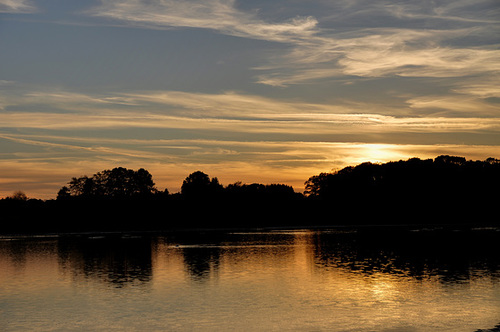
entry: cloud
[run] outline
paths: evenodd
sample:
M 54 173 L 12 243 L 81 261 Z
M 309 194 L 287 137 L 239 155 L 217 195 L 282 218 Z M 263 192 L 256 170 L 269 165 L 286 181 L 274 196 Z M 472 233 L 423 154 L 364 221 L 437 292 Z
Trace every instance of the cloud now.
M 116 1 L 102 0 L 102 4 L 91 11 L 94 16 L 104 17 L 127 22 L 139 26 L 150 28 L 169 28 L 178 27 L 208 29 L 218 31 L 224 34 L 247 38 L 269 40 L 279 42 L 289 42 L 297 38 L 302 38 L 312 35 L 316 29 L 317 21 L 312 17 L 296 17 L 280 23 L 267 23 L 257 18 L 251 14 L 245 13 L 236 9 L 234 0 L 196 0 L 184 1 L 168 0 L 157 2 L 138 0 L 120 0 Z
M 382 105 L 366 103 L 312 103 L 264 97 L 233 92 L 213 94 L 172 91 L 152 91 L 129 93 L 87 94 L 48 89 L 9 95 L 4 111 L 0 112 L 2 157 L 0 161 L 0 170 L 6 179 L 13 179 L 3 189 L 8 196 L 15 190 L 24 190 L 29 195 L 51 197 L 73 176 L 88 174 L 118 166 L 133 168 L 146 167 L 155 177 L 160 187 L 175 191 L 187 174 L 198 169 L 208 172 L 226 184 L 236 181 L 289 183 L 301 191 L 303 182 L 309 177 L 320 172 L 368 161 L 386 161 L 413 157 L 432 158 L 440 154 L 464 155 L 469 158 L 484 159 L 491 156 L 498 157 L 500 150 L 497 134 L 500 129 L 500 118 L 495 117 L 495 108 L 472 94 L 457 94 L 453 96 L 416 96 L 406 99 L 408 109 L 414 112 L 412 116 L 390 115 L 394 110 L 384 110 Z M 30 166 L 39 171 L 47 180 L 34 179 Z M 442 143 L 455 141 L 460 136 L 460 145 Z M 484 113 L 471 113 L 476 109 L 482 109 Z
M 32 13 L 36 11 L 36 7 L 28 0 L 0 0 L 0 13 L 8 13 L 12 14 L 25 13 Z
M 454 92 L 462 94 L 471 95 L 480 98 L 500 98 L 500 75 L 491 75 L 488 77 L 482 77 L 481 80 L 473 80 L 471 81 L 467 80 L 460 82 L 460 84 L 457 83 L 457 87 L 453 89 L 453 93 Z
M 500 71 L 500 51 L 496 49 L 458 46 L 450 47 L 446 41 L 455 38 L 460 35 L 466 35 L 476 29 L 460 29 L 451 31 L 435 30 L 419 30 L 396 28 L 385 28 L 356 31 L 363 36 L 356 36 L 352 34 L 324 37 L 315 37 L 310 39 L 308 43 L 298 43 L 290 53 L 275 60 L 275 64 L 270 64 L 255 68 L 269 73 L 258 75 L 258 82 L 276 86 L 312 82 L 321 79 L 346 76 L 351 76 L 375 78 L 386 77 L 413 77 L 446 78 L 466 77 L 472 75 L 487 75 L 491 73 Z
M 481 99 L 469 96 L 457 95 L 444 95 L 442 96 L 426 96 L 409 99 L 407 102 L 411 108 L 431 111 L 434 110 L 434 113 L 438 113 L 442 116 L 448 115 L 448 117 L 458 116 L 467 117 L 473 117 L 477 114 L 479 114 L 487 120 L 490 116 L 494 122 L 500 115 L 500 105 L 493 103 L 488 103 Z M 485 93 L 494 93 L 499 92 L 489 88 L 486 91 L 478 87 L 476 91 L 468 90 L 468 94 L 482 94 L 481 97 L 483 97 Z
M 423 6 L 419 0 L 397 3 L 382 1 L 343 1 L 332 3 L 316 3 L 311 9 L 318 6 L 324 10 L 315 12 L 319 19 L 312 15 L 298 16 L 276 22 L 259 18 L 265 13 L 267 18 L 274 16 L 272 10 L 246 11 L 239 9 L 235 0 L 198 0 L 182 1 L 168 0 L 157 2 L 138 0 L 101 1 L 101 5 L 92 10 L 92 15 L 112 19 L 147 28 L 190 28 L 209 29 L 222 34 L 281 43 L 288 45 L 287 51 L 282 49 L 264 65 L 253 68 L 261 72 L 255 76 L 258 83 L 281 87 L 343 76 L 376 77 L 398 76 L 407 77 L 462 77 L 470 75 L 481 75 L 500 70 L 500 51 L 493 47 L 476 43 L 498 32 L 498 27 L 490 12 L 499 12 L 490 1 L 484 0 L 473 6 L 467 1 L 439 1 Z M 465 36 L 478 36 L 473 43 L 459 45 L 454 42 Z
M 351 103 L 332 105 L 328 103 L 311 103 L 278 99 L 232 92 L 213 94 L 172 91 L 154 91 L 129 93 L 87 94 L 48 89 L 9 95 L 5 110 L 0 113 L 2 157 L 0 167 L 4 180 L 0 195 L 9 195 L 16 190 L 23 190 L 31 197 L 54 198 L 58 189 L 73 177 L 119 166 L 137 169 L 143 166 L 152 173 L 159 188 L 167 188 L 174 193 L 189 173 L 200 169 L 228 184 L 237 181 L 267 183 L 288 183 L 300 191 L 309 176 L 366 161 L 381 162 L 413 157 L 432 158 L 440 154 L 450 154 L 482 159 L 500 154 L 496 136 L 481 145 L 451 144 L 422 144 L 417 135 L 442 135 L 496 133 L 500 128 L 500 118 L 451 113 L 450 109 L 460 106 L 467 108 L 480 101 L 470 94 L 456 94 L 457 100 L 436 96 L 407 98 L 408 107 L 422 114 L 415 116 L 384 115 L 380 105 L 364 103 Z M 50 111 L 57 106 L 58 112 Z M 442 111 L 429 111 L 438 108 Z
M 182 130 L 199 131 L 192 136 L 205 135 L 212 133 L 221 136 L 229 135 L 237 137 L 261 136 L 264 140 L 266 136 L 279 135 L 286 137 L 293 135 L 300 135 L 304 137 L 311 137 L 329 135 L 348 135 L 357 134 L 369 138 L 370 134 L 378 134 L 389 137 L 389 133 L 402 132 L 408 133 L 412 132 L 429 133 L 479 132 L 485 130 L 496 131 L 500 130 L 500 118 L 479 118 L 475 117 L 461 118 L 434 117 L 424 118 L 397 118 L 372 114 L 338 114 L 334 115 L 314 114 L 299 116 L 287 114 L 249 120 L 245 119 L 209 118 L 195 118 L 155 114 L 133 113 L 124 114 L 106 113 L 99 115 L 93 115 L 49 113 L 31 113 L 4 114 L 0 116 L 3 128 L 7 128 L 74 131 L 93 130 L 111 130 L 141 128 L 172 130 Z
M 377 44 L 372 48 L 364 47 L 360 50 L 352 52 L 347 56 L 338 62 L 342 65 L 345 74 L 350 75 L 368 77 L 400 76 L 407 77 L 460 77 L 477 74 L 484 74 L 500 70 L 500 51 L 494 50 L 463 49 L 440 47 L 408 50 L 403 47 L 396 49 L 395 45 L 385 48 L 377 48 Z
M 440 0 L 423 2 L 416 0 L 401 1 L 371 0 L 338 0 L 340 1 L 325 2 L 329 10 L 324 11 L 330 13 L 329 18 L 339 20 L 343 22 L 352 21 L 351 26 L 354 25 L 358 26 L 375 22 L 374 18 L 387 18 L 380 24 L 390 24 L 398 20 L 404 21 L 408 24 L 417 23 L 421 24 L 424 23 L 426 27 L 437 25 L 462 23 L 467 22 L 478 23 L 497 23 L 496 17 L 497 17 L 499 10 L 494 1 L 488 0 L 479 0 L 475 1 L 465 0 Z M 361 20 L 364 19 L 366 23 Z
M 17 108 L 25 111 L 5 111 L 0 114 L 0 122 L 3 128 L 27 128 L 43 130 L 61 130 L 65 131 L 143 128 L 190 130 L 203 135 L 209 132 L 236 137 L 242 137 L 246 135 L 299 135 L 306 136 L 353 134 L 367 135 L 377 133 L 383 135 L 388 133 L 403 132 L 436 133 L 475 132 L 483 130 L 498 130 L 500 125 L 499 110 L 497 106 L 469 96 L 437 96 L 415 97 L 407 100 L 408 108 L 422 112 L 416 116 L 404 116 L 384 115 L 383 105 L 376 105 L 365 103 L 354 103 L 333 105 L 316 103 L 292 102 L 232 92 L 217 94 L 192 93 L 171 91 L 115 94 L 108 96 L 96 96 L 60 92 L 34 92 L 25 94 L 26 99 L 19 97 Z M 44 101 L 48 110 L 54 107 L 63 108 L 60 112 L 49 111 L 41 112 L 37 110 Z M 10 100 L 10 104 L 15 104 L 15 100 Z

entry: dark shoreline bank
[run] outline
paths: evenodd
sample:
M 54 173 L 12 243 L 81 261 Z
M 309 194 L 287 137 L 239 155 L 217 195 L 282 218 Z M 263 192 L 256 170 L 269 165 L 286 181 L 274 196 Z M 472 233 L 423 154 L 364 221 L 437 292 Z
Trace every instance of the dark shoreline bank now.
M 491 204 L 488 209 L 471 205 L 467 207 L 459 206 L 453 208 L 429 206 L 424 208 L 420 205 L 407 204 L 403 205 L 383 205 L 376 202 L 342 204 L 305 199 L 286 201 L 189 201 L 185 200 L 147 201 L 87 201 L 13 202 L 1 204 L 0 234 L 84 233 L 89 232 L 157 232 L 186 230 L 305 229 L 313 229 L 361 227 L 404 227 L 408 226 L 427 227 L 436 227 L 446 225 L 465 227 L 477 227 L 500 226 L 500 221 Z

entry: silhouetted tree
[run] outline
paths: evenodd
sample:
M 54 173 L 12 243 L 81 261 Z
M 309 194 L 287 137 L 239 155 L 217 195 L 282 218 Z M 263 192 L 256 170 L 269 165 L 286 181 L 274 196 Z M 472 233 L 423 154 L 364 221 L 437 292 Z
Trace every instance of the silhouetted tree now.
M 462 157 L 452 156 L 446 155 L 442 155 L 437 157 L 436 157 L 434 161 L 437 164 L 458 165 L 459 166 L 466 164 L 466 158 Z
M 496 164 L 500 164 L 500 160 L 499 159 L 495 159 L 495 158 L 490 157 L 486 159 L 485 162 L 492 165 Z
M 90 178 L 86 175 L 78 178 L 74 177 L 69 183 L 69 187 L 67 192 L 69 192 L 70 196 L 77 197 L 87 197 L 96 196 L 97 194 L 94 183 L 93 178 Z
M 343 209 L 347 213 L 356 213 L 361 210 L 365 211 L 365 217 L 373 216 L 372 211 L 378 210 L 386 216 L 391 212 L 399 218 L 411 216 L 413 218 L 426 217 L 432 214 L 434 219 L 444 222 L 460 219 L 465 220 L 472 218 L 477 218 L 480 214 L 491 215 L 492 207 L 500 198 L 499 192 L 496 188 L 500 187 L 500 164 L 494 158 L 489 158 L 485 161 L 468 161 L 462 157 L 443 155 L 432 159 L 422 160 L 414 158 L 381 164 L 363 163 L 356 166 L 350 166 L 332 173 L 323 173 L 310 177 L 305 183 L 305 192 L 306 196 L 328 202 Z
M 151 174 L 142 168 L 137 171 L 120 167 L 110 170 L 106 170 L 96 173 L 92 177 L 84 176 L 77 178 L 72 178 L 68 185 L 61 188 L 58 193 L 58 199 L 66 199 L 71 197 L 90 198 L 119 198 L 119 199 L 136 197 L 147 197 L 157 193 Z
M 27 201 L 28 199 L 27 195 L 22 191 L 15 191 L 11 196 L 7 197 L 9 199 L 19 201 Z
M 221 192 L 223 188 L 216 177 L 210 179 L 208 175 L 200 171 L 197 171 L 192 173 L 185 178 L 181 187 L 181 194 L 186 197 L 197 198 L 209 198 L 213 195 Z
M 422 222 L 451 223 L 464 220 L 470 222 L 498 223 L 498 212 L 496 207 L 500 198 L 500 159 L 488 158 L 484 161 L 468 161 L 462 157 L 444 155 L 431 159 L 414 158 L 377 164 L 368 162 L 346 167 L 337 171 L 312 176 L 305 183 L 305 199 L 300 199 L 302 195 L 296 194 L 291 186 L 280 184 L 243 184 L 239 181 L 224 187 L 215 179 L 200 171 L 193 172 L 183 181 L 181 192 L 170 196 L 167 189 L 158 191 L 149 172 L 143 169 L 136 171 L 120 167 L 99 172 L 91 176 L 75 177 L 58 191 L 57 200 L 44 201 L 29 199 L 21 192 L 0 200 L 0 209 L 10 224 L 1 224 L 0 232 L 27 231 L 64 231 L 161 229 L 180 226 L 234 227 L 236 222 L 239 226 L 252 227 L 299 224 L 328 225 L 353 222 L 365 224 L 373 222 L 388 221 L 397 223 Z M 165 210 L 169 211 L 169 219 L 162 218 Z
M 168 189 L 166 188 L 162 191 L 160 191 L 158 190 L 155 195 L 156 198 L 167 198 L 170 194 Z
M 58 191 L 57 198 L 59 200 L 69 199 L 71 196 L 71 194 L 69 188 L 66 186 L 64 186 Z
M 330 186 L 330 180 L 334 177 L 336 173 L 329 173 L 323 172 L 318 175 L 312 176 L 304 183 L 305 187 L 304 194 L 310 197 L 324 197 L 329 196 Z
M 348 166 L 341 170 L 330 173 L 323 173 L 309 178 L 305 183 L 305 195 L 315 197 L 331 197 L 344 194 L 348 192 L 365 192 L 373 189 L 417 191 L 415 190 L 431 192 L 434 190 L 450 192 L 452 190 L 485 190 L 499 179 L 500 173 L 500 164 L 496 162 L 496 159 L 490 158 L 483 162 L 479 161 L 468 161 L 464 158 L 444 155 L 433 159 L 423 160 L 412 158 L 406 161 L 390 162 L 383 164 L 363 163 L 356 166 Z

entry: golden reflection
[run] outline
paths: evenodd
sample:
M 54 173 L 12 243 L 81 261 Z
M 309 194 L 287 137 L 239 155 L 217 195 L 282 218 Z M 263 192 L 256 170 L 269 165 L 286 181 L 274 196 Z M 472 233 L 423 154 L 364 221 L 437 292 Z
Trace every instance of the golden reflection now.
M 362 332 L 382 329 L 436 331 L 472 331 L 497 324 L 500 299 L 494 272 L 500 270 L 497 256 L 480 252 L 469 254 L 470 260 L 488 261 L 492 273 L 475 269 L 477 277 L 462 280 L 463 266 L 455 267 L 436 250 L 430 250 L 432 257 L 461 279 L 452 279 L 441 271 L 431 274 L 417 268 L 421 258 L 414 252 L 406 253 L 405 249 L 390 244 L 393 254 L 384 251 L 388 241 L 379 239 L 372 232 L 367 239 L 348 232 L 298 230 L 224 234 L 206 233 L 198 236 L 195 232 L 177 236 L 111 239 L 87 239 L 80 243 L 74 239 L 66 243 L 57 240 L 31 245 L 0 242 L 0 297 L 11 304 L 5 311 L 11 318 L 0 317 L 6 321 L 49 330 L 54 321 L 62 328 L 72 326 L 75 318 L 88 330 L 109 326 L 137 331 L 149 327 L 160 331 L 167 327 L 178 330 L 248 330 L 287 329 L 340 331 L 356 328 Z M 23 312 L 14 310 L 28 302 Z M 47 325 L 36 325 L 36 318 Z M 420 253 L 424 259 L 428 259 L 428 253 Z M 406 267 L 413 272 L 400 273 Z
M 184 261 L 181 253 L 174 245 L 167 243 L 163 237 L 160 237 L 155 248 L 152 252 L 152 269 L 154 278 L 153 279 L 155 286 L 160 289 L 174 285 L 181 285 L 185 282 L 184 267 Z
M 393 280 L 391 280 L 385 276 L 377 274 L 371 278 L 370 283 L 371 292 L 374 298 L 381 301 L 389 300 L 393 300 L 399 296 L 400 292 L 398 288 L 402 283 L 397 283 Z

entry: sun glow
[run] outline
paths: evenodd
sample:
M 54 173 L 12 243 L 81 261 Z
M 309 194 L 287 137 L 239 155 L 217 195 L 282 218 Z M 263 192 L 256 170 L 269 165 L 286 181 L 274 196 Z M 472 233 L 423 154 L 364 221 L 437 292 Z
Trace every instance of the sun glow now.
M 401 158 L 401 153 L 397 149 L 397 145 L 383 144 L 366 144 L 360 148 L 360 154 L 368 161 L 375 163 L 379 163 L 386 162 L 397 159 Z

